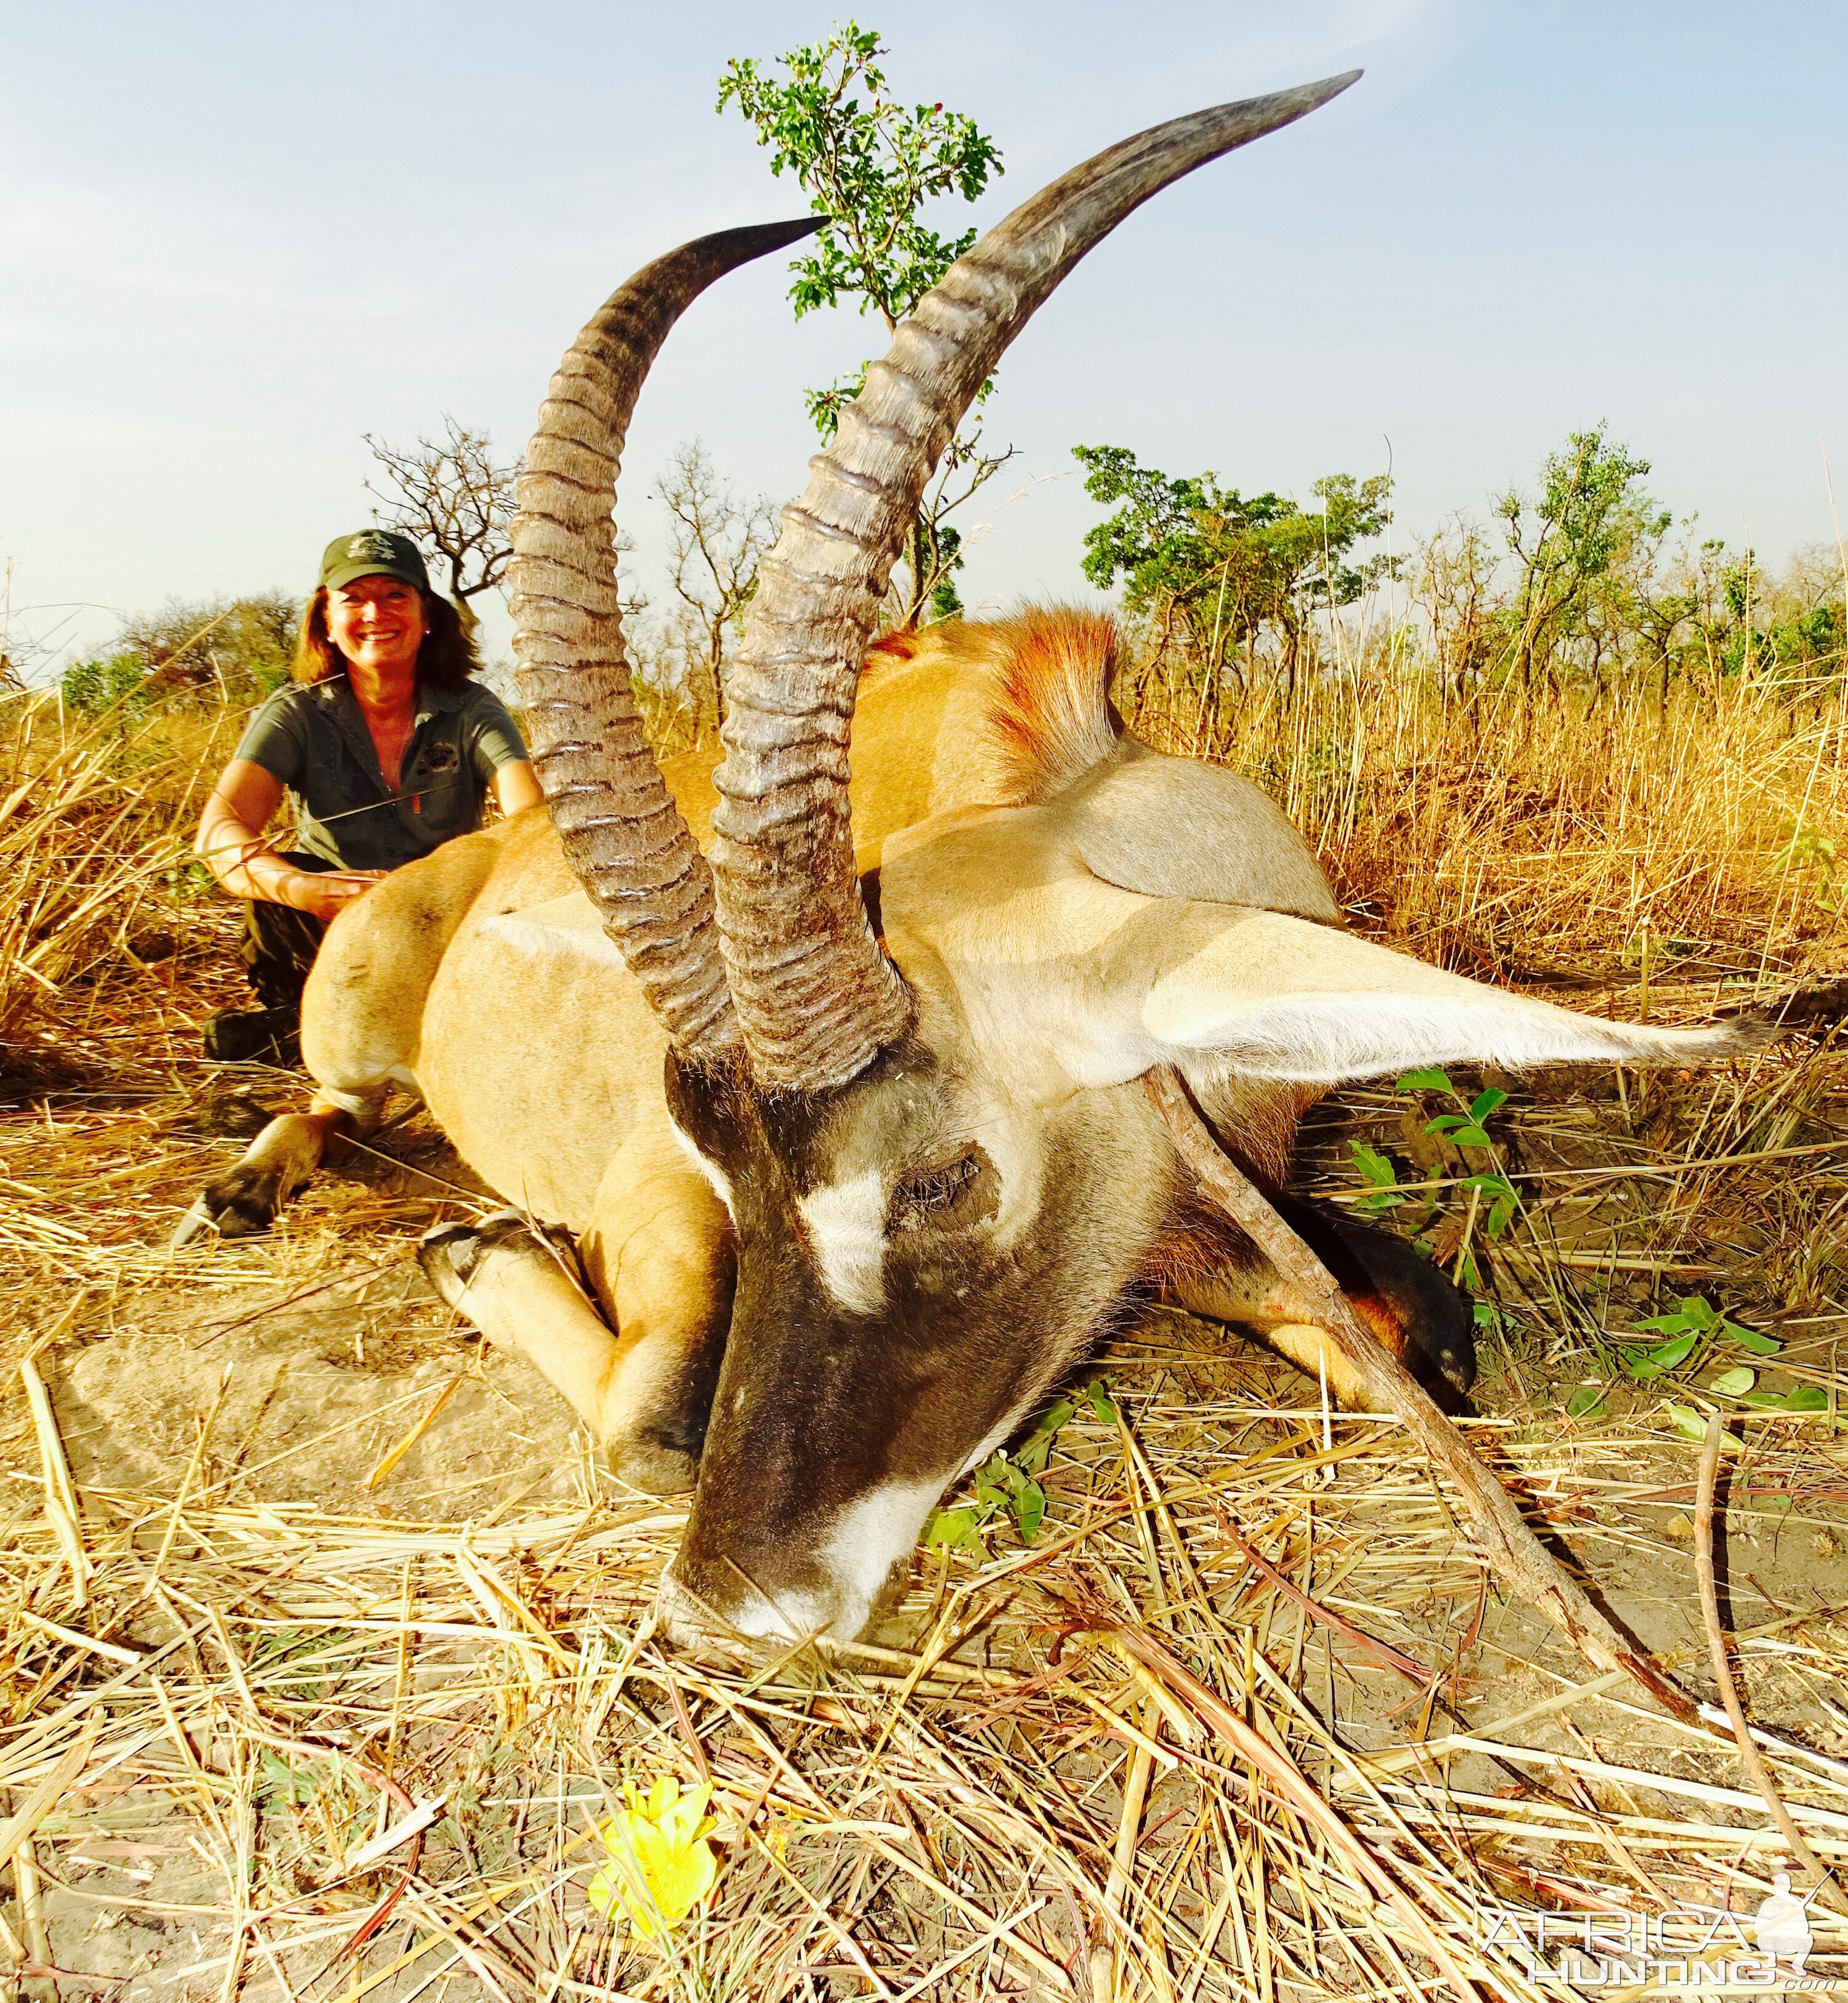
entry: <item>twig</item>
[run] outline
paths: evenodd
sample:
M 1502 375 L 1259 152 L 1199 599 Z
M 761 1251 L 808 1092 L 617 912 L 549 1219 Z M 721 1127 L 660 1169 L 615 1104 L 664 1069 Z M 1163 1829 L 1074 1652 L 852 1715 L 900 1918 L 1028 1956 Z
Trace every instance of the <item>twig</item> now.
M 1304 1609 L 1308 1615 L 1402 1674 L 1423 1690 L 1435 1680 L 1433 1673 L 1392 1647 L 1378 1641 L 1301 1591 L 1258 1553 L 1244 1536 L 1216 1497 L 1216 1512 L 1223 1532 L 1248 1561 L 1271 1585 Z
M 1104 1918 L 1090 1952 L 1088 1966 L 1094 2003 L 1110 2003 L 1120 1993 L 1115 1974 L 1118 1942 L 1111 1936 L 1121 1921 L 1124 1900 L 1130 1881 L 1147 1788 L 1153 1767 L 1153 1745 L 1161 1722 L 1160 1708 L 1151 1701 L 1145 1705 L 1145 1724 L 1151 1744 L 1136 1744 L 1133 1749 L 1125 1784 L 1116 1842 L 1104 1894 Z
M 1756 1747 L 1731 1671 L 1720 1616 L 1713 1554 L 1715 1490 L 1724 1425 L 1720 1413 L 1710 1417 L 1699 1463 L 1695 1529 L 1694 1557 L 1703 1614 L 1717 1683 L 1739 1750 L 1741 1762 L 1794 1854 L 1820 1887 L 1828 1887 L 1837 1910 L 1848 1914 L 1848 1903 L 1797 1827 L 1775 1788 Z
M 1235 1219 L 1283 1274 L 1309 1297 L 1320 1327 L 1335 1344 L 1371 1400 L 1401 1420 L 1433 1462 L 1454 1480 L 1487 1557 L 1512 1590 L 1558 1627 L 1587 1661 L 1599 1671 L 1620 1667 L 1676 1718 L 1690 1722 L 1697 1716 L 1694 1704 L 1635 1649 L 1591 1602 L 1529 1529 L 1513 1501 L 1421 1386 L 1384 1350 L 1354 1312 L 1322 1264 L 1225 1155 L 1189 1099 L 1178 1073 L 1165 1066 L 1148 1074 L 1146 1088 L 1170 1127 L 1180 1152 L 1209 1194 Z
M 22 1358 L 18 1368 L 26 1393 L 40 1448 L 45 1513 L 72 1575 L 72 1610 L 81 1610 L 86 1605 L 89 1568 L 85 1551 L 74 1490 L 47 1389 L 30 1356 Z

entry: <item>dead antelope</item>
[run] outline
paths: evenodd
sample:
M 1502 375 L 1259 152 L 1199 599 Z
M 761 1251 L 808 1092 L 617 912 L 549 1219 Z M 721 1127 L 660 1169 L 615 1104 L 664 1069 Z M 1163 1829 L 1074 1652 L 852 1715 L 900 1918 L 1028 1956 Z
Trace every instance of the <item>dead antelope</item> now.
M 198 1209 L 226 1229 L 264 1225 L 340 1127 L 366 1127 L 394 1083 L 421 1092 L 462 1155 L 523 1215 L 575 1235 L 590 1294 L 518 1214 L 431 1234 L 426 1269 L 489 1338 L 539 1366 L 639 1486 L 698 1487 L 667 1593 L 671 1617 L 759 1634 L 856 1634 L 905 1570 L 924 1515 L 946 1486 L 999 1443 L 1138 1288 L 1160 1284 L 1201 1313 L 1255 1327 L 1344 1395 L 1353 1386 L 1302 1299 L 1198 1190 L 1141 1081 L 1173 1066 L 1229 1153 L 1271 1189 L 1284 1178 L 1300 1110 L 1328 1085 L 1433 1062 L 1689 1062 L 1745 1047 L 1748 1029 L 1668 1030 L 1582 1016 L 1448 974 L 1349 936 L 1309 848 L 1271 801 L 1230 773 L 1153 752 L 1122 732 L 1108 704 L 1112 628 L 1091 615 L 1047 612 L 886 644 L 859 682 L 901 530 L 933 461 L 1008 343 L 1086 250 L 1167 183 L 1335 96 L 1346 78 L 1178 120 L 1103 152 L 1018 208 L 955 265 L 874 368 L 766 559 L 729 694 L 723 765 L 655 764 L 639 727 L 622 649 L 611 509 L 618 454 L 645 371 L 675 317 L 706 283 L 806 226 L 730 232 L 674 252 L 621 288 L 580 335 L 551 384 L 522 488 L 513 598 L 522 688 L 548 806 L 400 871 L 335 922 L 306 990 L 302 1045 L 318 1088 L 310 1113 L 279 1118 Z M 1468 1316 L 1441 1277 L 1386 1235 L 1327 1223 L 1308 1228 L 1391 1347 L 1461 1386 L 1472 1370 Z

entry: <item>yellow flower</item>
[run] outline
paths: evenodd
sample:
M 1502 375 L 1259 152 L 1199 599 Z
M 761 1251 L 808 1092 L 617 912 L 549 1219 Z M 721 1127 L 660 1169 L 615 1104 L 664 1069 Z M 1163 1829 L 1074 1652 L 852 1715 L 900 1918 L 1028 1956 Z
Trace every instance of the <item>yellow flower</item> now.
M 628 1804 L 597 1832 L 610 1855 L 590 1881 L 587 1894 L 594 1907 L 608 1918 L 624 1911 L 637 1935 L 646 1939 L 683 1919 L 712 1888 L 718 1874 L 718 1861 L 706 1839 L 716 1823 L 703 1815 L 711 1795 L 710 1785 L 702 1784 L 683 1795 L 675 1778 L 663 1776 L 642 1796 L 631 1781 L 624 1783 Z

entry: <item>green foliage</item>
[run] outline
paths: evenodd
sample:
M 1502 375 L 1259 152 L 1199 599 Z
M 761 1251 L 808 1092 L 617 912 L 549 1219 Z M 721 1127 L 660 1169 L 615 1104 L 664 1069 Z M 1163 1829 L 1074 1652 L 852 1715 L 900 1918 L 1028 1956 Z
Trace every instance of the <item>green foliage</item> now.
M 792 267 L 796 275 L 790 294 L 797 316 L 857 297 L 862 314 L 875 310 L 893 330 L 975 240 L 975 229 L 946 239 L 919 218 L 923 201 L 951 194 L 972 203 L 1002 170 L 998 149 L 967 115 L 947 111 L 941 102 L 905 109 L 892 94 L 878 60 L 887 54 L 874 30 L 863 30 L 851 19 L 821 44 L 798 47 L 779 58 L 787 80 L 773 79 L 756 58 L 733 58 L 721 76 L 716 110 L 733 104 L 756 131 L 759 145 L 771 146 L 773 175 L 790 170 L 828 222 Z
M 1314 613 L 1352 602 L 1387 569 L 1383 556 L 1359 565 L 1349 561 L 1356 544 L 1379 536 L 1388 519 L 1390 476 L 1328 475 L 1314 484 L 1323 509 L 1313 514 L 1272 492 L 1248 497 L 1220 486 L 1214 473 L 1175 478 L 1140 463 L 1127 448 L 1076 446 L 1073 453 L 1087 468 L 1086 492 L 1117 511 L 1086 533 L 1084 573 L 1101 590 L 1123 579 L 1125 612 L 1147 617 L 1167 636 L 1177 633 L 1210 673 L 1216 673 L 1237 649 L 1269 629 L 1289 662 L 1295 659 Z
M 968 115 L 948 110 L 941 101 L 904 107 L 892 92 L 880 62 L 887 53 L 877 33 L 851 19 L 821 42 L 787 51 L 775 76 L 755 58 L 732 58 L 719 79 L 717 111 L 734 106 L 770 150 L 772 175 L 791 172 L 826 222 L 793 262 L 790 296 L 797 317 L 852 299 L 893 332 L 976 239 L 974 228 L 946 236 L 922 219 L 922 205 L 936 198 L 974 202 L 1003 169 L 999 149 Z M 981 451 L 978 423 L 961 432 L 945 450 L 937 484 L 926 495 L 913 523 L 905 554 L 911 575 L 901 624 L 950 615 L 961 606 L 949 576 L 961 564 L 955 537 L 941 523 L 1012 454 Z M 869 363 L 846 377 L 804 393 L 808 412 L 824 441 L 832 439 L 842 407 L 859 393 Z M 951 496 L 947 483 L 963 474 L 962 490 Z
M 300 610 L 293 600 L 272 592 L 236 600 L 193 602 L 171 600 L 158 611 L 125 619 L 110 654 L 67 667 L 60 683 L 66 705 L 86 715 L 100 715 L 119 705 L 124 720 L 139 714 L 156 697 L 195 697 L 208 703 L 223 699 L 238 708 L 254 706 L 288 679 Z
M 1760 1357 L 1777 1355 L 1780 1346 L 1773 1339 L 1729 1320 L 1700 1296 L 1685 1296 L 1673 1310 L 1638 1322 L 1636 1332 L 1664 1338 L 1651 1344 L 1621 1346 L 1615 1356 L 1618 1366 L 1633 1382 L 1647 1384 L 1682 1372 L 1689 1376 L 1710 1361 L 1715 1349 L 1731 1344 Z M 1700 1388 L 1705 1392 L 1737 1397 L 1750 1393 L 1755 1374 L 1748 1368 L 1734 1365 Z M 1786 1409 L 1780 1397 L 1755 1393 L 1748 1402 L 1769 1403 L 1773 1409 Z
M 1407 1199 L 1398 1191 L 1396 1173 L 1390 1159 L 1356 1139 L 1349 1143 L 1354 1167 L 1369 1193 L 1356 1201 L 1352 1207 L 1360 1211 L 1379 1211 L 1400 1207 Z
M 1658 549 L 1673 520 L 1641 488 L 1650 463 L 1608 439 L 1602 421 L 1591 432 L 1571 434 L 1566 450 L 1549 455 L 1542 467 L 1538 494 L 1528 499 L 1511 488 L 1498 505 L 1508 550 L 1520 568 L 1516 593 L 1504 617 L 1509 630 L 1508 666 L 1529 686 L 1540 673 L 1559 679 L 1558 657 L 1633 610 L 1623 603 L 1636 558 Z
M 1486 1238 L 1492 1243 L 1500 1240 L 1521 1208 L 1518 1192 L 1502 1169 L 1485 1124 L 1507 1100 L 1507 1092 L 1489 1087 L 1465 1099 L 1444 1069 L 1432 1067 L 1409 1071 L 1398 1078 L 1396 1089 L 1405 1093 L 1437 1092 L 1448 1096 L 1458 1110 L 1437 1113 L 1425 1121 L 1424 1132 L 1445 1138 L 1457 1147 L 1489 1149 L 1495 1165 L 1458 1179 L 1456 1187 L 1470 1193 Z M 1466 1242 L 1459 1256 L 1460 1267 L 1473 1285 L 1479 1283 Z
M 1735 1323 L 1717 1313 L 1704 1299 L 1698 1296 L 1683 1297 L 1675 1310 L 1638 1323 L 1638 1330 L 1678 1338 L 1685 1334 L 1717 1341 L 1729 1341 L 1757 1355 L 1770 1356 L 1778 1354 L 1780 1345 L 1771 1338 Z
M 135 653 L 119 653 L 107 657 L 74 662 L 64 671 L 60 684 L 65 707 L 83 715 L 96 716 L 121 706 L 125 719 L 142 711 L 150 699 L 145 662 Z
M 1798 872 L 1808 882 L 1818 908 L 1832 916 L 1840 914 L 1847 893 L 1836 886 L 1839 865 L 1836 844 L 1818 830 L 1806 826 L 1787 825 L 1784 843 L 1769 860 L 1768 873 L 1780 879 L 1793 872 Z
M 1072 1400 L 1061 1397 L 1041 1415 L 1028 1439 L 1014 1456 L 998 1451 L 976 1473 L 974 1502 L 952 1508 L 933 1510 L 924 1526 L 921 1540 L 926 1549 L 961 1548 L 980 1558 L 986 1556 L 981 1533 L 989 1522 L 1011 1518 L 1024 1543 L 1031 1544 L 1042 1525 L 1048 1500 L 1041 1480 L 1057 1435 L 1077 1410 Z M 1094 1380 L 1082 1394 L 1101 1424 L 1115 1424 L 1117 1412 L 1101 1380 Z
M 936 579 L 930 593 L 930 617 L 933 623 L 961 615 L 965 609 L 953 580 L 954 573 L 963 568 L 961 533 L 952 526 L 939 523 L 932 525 L 936 560 Z

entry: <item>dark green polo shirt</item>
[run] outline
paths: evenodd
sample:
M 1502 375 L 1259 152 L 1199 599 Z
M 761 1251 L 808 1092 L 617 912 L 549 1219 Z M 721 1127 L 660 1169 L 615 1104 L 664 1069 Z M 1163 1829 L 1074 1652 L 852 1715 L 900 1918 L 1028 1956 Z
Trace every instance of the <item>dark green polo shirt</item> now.
M 479 827 L 490 781 L 499 767 L 529 759 L 529 753 L 507 708 L 484 686 L 471 680 L 453 690 L 418 689 L 414 730 L 401 760 L 401 790 L 395 795 L 387 788 L 362 713 L 344 674 L 310 686 L 289 684 L 270 696 L 253 718 L 233 755 L 261 766 L 288 788 L 296 822 L 298 847 L 341 868 L 388 870 L 428 854 L 443 842 Z

